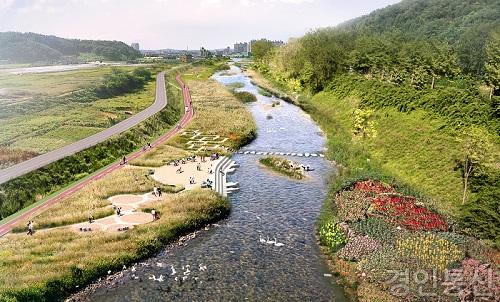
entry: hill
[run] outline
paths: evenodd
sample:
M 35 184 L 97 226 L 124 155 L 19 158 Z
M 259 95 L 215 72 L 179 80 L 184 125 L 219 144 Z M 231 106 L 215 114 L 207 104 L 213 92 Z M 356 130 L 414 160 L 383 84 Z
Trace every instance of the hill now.
M 460 64 L 465 71 L 480 75 L 484 74 L 484 63 L 486 55 L 485 49 L 486 41 L 493 31 L 500 31 L 500 2 L 495 0 L 458 1 L 450 0 L 405 0 L 400 3 L 377 10 L 368 15 L 357 18 L 340 25 L 338 29 L 362 31 L 373 33 L 399 32 L 410 38 L 433 38 L 452 45 L 457 51 Z
M 137 51 L 123 42 L 115 41 L 82 40 L 74 39 L 66 39 L 48 35 L 43 35 L 34 33 L 2 32 L 0 35 L 0 61 L 5 60 L 11 63 L 34 63 L 39 62 L 50 63 L 73 62 L 78 62 L 94 60 L 102 60 L 123 61 L 132 60 L 142 55 Z
M 327 130 L 333 159 L 350 169 L 348 177 L 357 178 L 361 172 L 375 171 L 377 175 L 389 176 L 405 183 L 432 200 L 433 206 L 457 220 L 463 229 L 500 246 L 498 199 L 500 192 L 500 69 L 500 2 L 487 0 L 417 0 L 401 2 L 338 26 L 314 30 L 280 48 L 271 48 L 254 59 L 256 68 L 284 89 L 307 97 L 299 98 L 300 104 Z

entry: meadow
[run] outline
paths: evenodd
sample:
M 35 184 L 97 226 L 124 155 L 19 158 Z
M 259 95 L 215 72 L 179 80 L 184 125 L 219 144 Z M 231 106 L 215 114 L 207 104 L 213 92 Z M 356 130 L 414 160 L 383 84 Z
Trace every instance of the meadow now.
M 48 152 L 86 137 L 99 132 L 128 117 L 146 108 L 154 101 L 155 89 L 155 81 L 150 81 L 140 90 L 107 98 L 97 98 L 87 91 L 103 83 L 105 77 L 110 75 L 114 69 L 104 67 L 95 69 L 86 69 L 77 71 L 34 74 L 10 75 L 0 74 L 0 87 L 6 87 L 7 91 L 0 95 L 0 126 L 1 130 L 0 141 L 0 167 L 6 167 L 34 155 Z M 127 72 L 137 69 L 132 67 L 121 67 L 117 69 Z M 24 154 L 24 156 L 15 156 L 15 154 Z

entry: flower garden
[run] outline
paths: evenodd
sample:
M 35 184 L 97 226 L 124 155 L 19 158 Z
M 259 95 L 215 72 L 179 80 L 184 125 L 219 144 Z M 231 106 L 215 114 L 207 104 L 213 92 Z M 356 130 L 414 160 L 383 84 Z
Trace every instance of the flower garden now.
M 320 242 L 333 254 L 332 260 L 340 279 L 353 291 L 357 301 L 500 301 L 500 277 L 498 268 L 500 264 L 500 255 L 498 251 L 475 239 L 460 232 L 453 221 L 426 207 L 417 198 L 400 193 L 395 187 L 378 181 L 364 180 L 346 185 L 343 190 L 336 193 L 330 206 L 335 216 L 321 223 L 319 229 Z

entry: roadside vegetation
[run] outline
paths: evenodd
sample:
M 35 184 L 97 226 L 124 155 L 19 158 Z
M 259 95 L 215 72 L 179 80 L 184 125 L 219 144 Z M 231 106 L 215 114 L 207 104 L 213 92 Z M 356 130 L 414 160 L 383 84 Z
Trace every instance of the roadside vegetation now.
M 498 108 L 498 33 L 494 26 L 499 10 L 493 13 L 494 1 L 484 1 L 480 6 L 463 1 L 457 14 L 439 16 L 427 13 L 437 9 L 456 12 L 457 1 L 428 1 L 413 5 L 410 0 L 339 27 L 316 30 L 278 49 L 267 43 L 259 43 L 259 55 L 254 54 L 253 79 L 263 88 L 300 106 L 318 122 L 328 137 L 328 157 L 338 163 L 339 173 L 332 183 L 331 191 L 318 224 L 319 236 L 334 264 L 334 268 L 344 281 L 349 291 L 361 301 L 394 301 L 418 299 L 416 285 L 410 289 L 407 295 L 397 296 L 384 281 L 388 281 L 387 271 L 409 269 L 411 273 L 423 268 L 428 274 L 432 269 L 474 271 L 485 274 L 484 268 L 498 265 L 500 238 L 498 203 L 500 183 L 500 152 Z M 420 20 L 419 13 L 432 20 L 432 30 L 422 31 L 411 25 L 414 20 Z M 456 24 L 467 18 L 476 20 L 466 34 L 460 26 L 442 28 L 440 24 Z M 482 32 L 473 49 L 465 37 L 476 30 Z M 403 11 L 408 18 L 382 17 Z M 457 290 L 465 295 L 468 289 L 458 286 Z M 378 25 L 393 22 L 390 28 Z M 368 183 L 368 189 L 358 189 Z M 445 43 L 449 37 L 454 43 Z
M 42 74 L 35 76 L 22 75 L 22 80 L 17 84 L 7 82 L 8 87 L 23 87 L 22 99 L 16 99 L 14 92 L 10 92 L 0 97 L 0 103 L 4 105 L 0 111 L 0 124 L 2 134 L 0 138 L 0 166 L 5 167 L 18 163 L 29 155 L 33 156 L 53 150 L 99 132 L 146 108 L 154 101 L 155 91 L 155 85 L 152 74 L 148 69 L 136 68 L 130 71 L 119 69 L 104 69 L 107 71 L 83 71 L 79 72 Z M 36 82 L 40 80 L 47 85 L 46 95 L 36 94 L 43 89 L 35 85 L 27 84 L 28 79 Z M 56 79 L 68 85 L 62 90 L 51 90 L 51 86 Z M 77 84 L 80 77 L 86 86 L 78 88 Z M 22 156 L 14 156 L 17 154 L 25 154 Z M 4 77 L 0 76 L 0 83 Z M 9 152 L 16 149 L 16 153 Z M 7 76 L 8 79 L 16 76 Z
M 299 164 L 285 158 L 274 156 L 267 156 L 259 159 L 259 162 L 273 171 L 286 176 L 294 179 L 301 180 L 305 178 L 305 174 L 302 168 Z

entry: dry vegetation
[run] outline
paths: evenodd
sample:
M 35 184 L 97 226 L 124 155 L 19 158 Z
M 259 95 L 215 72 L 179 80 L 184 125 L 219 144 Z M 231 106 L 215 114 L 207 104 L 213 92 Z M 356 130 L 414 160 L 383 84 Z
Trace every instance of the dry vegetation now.
M 245 144 L 252 140 L 256 134 L 256 125 L 251 115 L 246 109 L 244 105 L 239 101 L 222 85 L 211 79 L 202 80 L 192 79 L 188 79 L 188 86 L 190 87 L 195 115 L 188 127 L 189 130 L 199 130 L 206 134 L 218 135 L 229 138 L 229 143 L 227 147 L 236 148 Z M 177 138 L 176 142 L 181 141 Z M 190 78 L 197 78 L 195 76 Z
M 229 202 L 211 191 L 205 190 L 182 193 L 174 196 L 166 194 L 161 202 L 155 202 L 154 206 L 162 216 L 157 222 L 139 226 L 125 233 L 96 232 L 80 234 L 65 228 L 60 228 L 38 232 L 33 236 L 28 237 L 23 234 L 13 234 L 0 238 L 0 296 L 2 302 L 10 296 L 9 292 L 15 293 L 11 297 L 28 297 L 34 301 L 59 299 L 77 286 L 81 286 L 98 276 L 103 275 L 109 269 L 118 269 L 122 266 L 154 252 L 165 243 L 190 230 L 199 227 L 204 223 L 223 217 L 229 210 Z M 63 280 L 63 282 L 57 282 L 53 280 Z
M 138 194 L 150 192 L 154 186 L 161 187 L 165 193 L 172 193 L 179 192 L 182 188 L 167 186 L 163 186 L 152 179 L 148 174 L 148 170 L 136 168 L 125 168 L 113 172 L 106 177 L 91 183 L 80 191 L 48 209 L 33 218 L 29 218 L 28 220 L 34 219 L 37 229 L 54 227 L 68 225 L 86 221 L 90 210 L 95 220 L 113 214 L 113 210 L 110 206 L 111 202 L 106 199 L 110 197 L 121 194 Z M 27 221 L 22 221 L 14 228 L 13 232 L 23 232 L 26 228 Z

